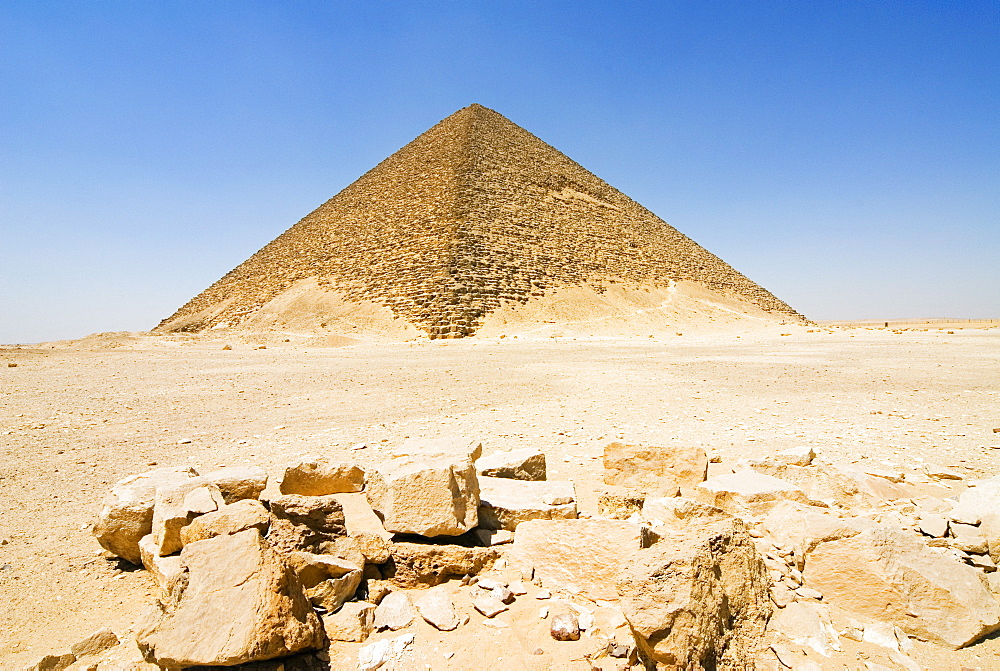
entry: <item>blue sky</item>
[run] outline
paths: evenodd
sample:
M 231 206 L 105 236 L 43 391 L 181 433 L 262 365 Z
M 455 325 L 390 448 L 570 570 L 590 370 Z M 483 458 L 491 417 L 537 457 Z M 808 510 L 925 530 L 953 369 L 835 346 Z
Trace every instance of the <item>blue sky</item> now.
M 96 331 L 148 329 L 372 166 L 445 116 L 473 101 L 492 107 L 553 145 L 812 318 L 1000 317 L 1000 2 L 376 2 L 58 2 L 0 0 L 0 343 L 78 337 Z

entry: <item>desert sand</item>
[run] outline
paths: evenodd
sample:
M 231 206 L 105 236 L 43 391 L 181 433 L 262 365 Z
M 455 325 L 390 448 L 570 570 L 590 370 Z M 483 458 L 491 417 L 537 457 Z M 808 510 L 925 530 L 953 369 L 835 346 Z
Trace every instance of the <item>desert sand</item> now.
M 720 333 L 657 333 L 629 338 L 528 333 L 442 341 L 378 342 L 341 338 L 339 347 L 271 339 L 263 350 L 255 339 L 219 336 L 112 334 L 59 345 L 0 349 L 0 617 L 0 668 L 20 668 L 105 626 L 123 633 L 157 592 L 151 577 L 102 551 L 89 531 L 109 486 L 121 478 L 159 466 L 189 465 L 201 468 L 258 463 L 277 479 L 283 465 L 304 454 L 353 459 L 367 466 L 407 437 L 459 436 L 483 440 L 485 452 L 531 446 L 546 452 L 550 478 L 576 481 L 581 511 L 593 513 L 604 445 L 617 438 L 644 443 L 698 444 L 722 461 L 711 465 L 710 475 L 728 472 L 739 458 L 770 456 L 787 447 L 808 446 L 827 462 L 907 465 L 921 462 L 953 468 L 968 480 L 1000 475 L 1000 355 L 1000 328 L 986 324 L 886 329 L 775 325 L 750 328 L 737 324 Z M 471 622 L 448 662 L 428 624 L 415 629 L 417 641 L 405 668 L 483 668 L 484 653 L 493 668 L 528 668 L 536 642 Z M 998 668 L 1000 647 L 995 635 L 958 652 L 918 641 L 910 656 L 929 668 Z M 825 668 L 863 668 L 855 643 L 845 640 L 845 651 L 830 658 Z M 576 668 L 572 651 L 545 668 Z M 355 658 L 357 644 L 343 644 L 345 665 Z M 964 486 L 952 480 L 941 486 L 943 495 Z

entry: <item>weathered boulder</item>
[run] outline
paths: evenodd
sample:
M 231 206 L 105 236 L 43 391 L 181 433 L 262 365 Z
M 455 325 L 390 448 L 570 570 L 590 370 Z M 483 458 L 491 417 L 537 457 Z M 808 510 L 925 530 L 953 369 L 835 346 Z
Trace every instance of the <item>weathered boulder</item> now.
M 618 596 L 615 585 L 619 572 L 633 562 L 642 548 L 649 544 L 648 531 L 639 525 L 624 521 L 595 519 L 591 520 L 530 520 L 519 525 L 509 556 L 512 565 L 526 572 L 533 567 L 535 576 L 547 587 L 555 587 L 597 599 L 613 600 Z
M 262 535 L 267 533 L 272 516 L 258 500 L 248 498 L 238 500 L 228 505 L 224 505 L 217 510 L 198 516 L 180 530 L 180 537 L 183 545 L 220 535 L 229 535 L 253 528 L 258 530 Z
M 550 624 L 550 634 L 553 639 L 560 641 L 575 641 L 580 639 L 581 631 L 578 616 L 574 613 L 567 611 L 553 615 Z
M 152 534 L 147 534 L 139 543 L 139 547 L 142 564 L 153 577 L 160 589 L 165 593 L 169 592 L 174 582 L 184 574 L 184 568 L 179 555 L 161 556 Z
M 383 567 L 383 575 L 395 585 L 404 588 L 424 587 L 438 585 L 450 579 L 461 578 L 466 575 L 475 575 L 490 568 L 499 556 L 499 551 L 492 547 L 466 547 L 458 545 L 405 542 L 397 542 L 392 545 L 390 561 Z
M 805 555 L 814 549 L 821 543 L 847 538 L 858 534 L 861 529 L 858 525 L 839 517 L 823 508 L 803 504 L 796 501 L 785 501 L 778 504 L 766 514 L 762 523 L 763 530 L 781 546 L 793 549 L 799 571 L 803 568 Z
M 72 645 L 70 651 L 77 660 L 87 657 L 99 654 L 118 645 L 120 641 L 113 631 L 108 628 L 102 628 L 84 639 Z
M 983 584 L 980 572 L 950 556 L 928 547 L 915 536 L 887 528 L 873 528 L 849 538 L 821 544 L 806 557 L 804 574 L 808 584 L 822 592 L 826 601 L 843 609 L 898 626 L 909 634 L 956 648 L 963 647 L 1000 628 L 1000 605 Z
M 286 468 L 279 487 L 281 494 L 315 495 L 328 495 L 340 493 L 361 492 L 364 487 L 365 473 L 358 465 L 351 463 L 332 462 L 320 459 L 303 460 Z
M 395 631 L 410 625 L 416 616 L 416 612 L 407 594 L 403 592 L 391 592 L 383 598 L 375 611 L 374 620 L 374 628 L 378 631 L 389 629 Z
M 607 492 L 599 494 L 598 503 L 598 516 L 614 519 L 627 520 L 635 514 L 641 514 L 645 496 L 640 493 L 629 493 L 625 491 L 619 492 Z
M 367 562 L 375 564 L 381 564 L 387 561 L 390 556 L 391 546 L 390 542 L 377 534 L 363 531 L 352 533 L 350 538 L 354 539 L 359 550 L 362 554 Z
M 62 671 L 74 663 L 76 659 L 74 655 L 70 653 L 66 653 L 61 655 L 46 655 L 33 665 L 28 667 L 26 671 Z
M 546 480 L 546 461 L 544 453 L 534 448 L 524 448 L 507 451 L 501 451 L 480 458 L 477 462 L 477 468 L 480 475 L 489 477 L 504 478 L 532 481 L 539 481 Z
M 698 501 L 683 497 L 656 497 L 643 500 L 641 515 L 647 521 L 653 523 L 662 523 L 669 526 L 686 525 L 694 520 L 710 521 L 730 518 L 729 514 L 720 509 Z
M 270 499 L 267 503 L 273 516 L 267 537 L 268 542 L 276 549 L 283 552 L 299 550 L 317 550 L 321 544 L 334 540 L 346 534 L 345 518 L 342 504 L 333 496 L 280 495 Z
M 284 556 L 284 560 L 295 572 L 301 585 L 307 590 L 314 587 L 327 580 L 341 578 L 351 573 L 361 571 L 362 565 L 333 556 L 316 554 L 302 551 L 294 551 Z
M 306 589 L 305 593 L 311 604 L 328 612 L 333 612 L 340 608 L 344 603 L 353 598 L 361 582 L 362 576 L 362 569 L 355 569 L 339 577 L 326 579 L 314 586 Z
M 138 542 L 151 531 L 156 490 L 160 487 L 170 487 L 197 476 L 196 470 L 186 467 L 160 468 L 121 480 L 114 485 L 93 528 L 93 532 L 101 546 L 113 554 L 135 564 L 141 564 L 141 559 Z
M 417 599 L 415 605 L 422 618 L 438 630 L 449 631 L 456 629 L 459 625 L 460 621 L 449 591 L 442 586 L 429 589 L 426 594 Z
M 702 518 L 673 534 L 661 537 L 655 545 L 644 551 L 621 572 L 618 587 L 622 608 L 643 656 L 661 668 L 706 669 L 754 669 L 754 659 L 770 614 L 769 581 L 764 563 L 742 520 L 732 518 L 717 520 Z
M 994 562 L 1000 562 L 1000 475 L 988 479 L 970 482 L 970 487 L 960 494 L 958 502 L 948 517 L 958 523 L 977 525 L 980 533 L 986 540 L 989 553 Z
M 574 484 L 570 481 L 531 481 L 491 477 L 479 477 L 480 499 L 478 515 L 480 527 L 485 529 L 514 531 L 520 523 L 533 519 L 575 519 L 577 515 Z
M 160 555 L 165 556 L 178 552 L 183 546 L 180 531 L 198 516 L 215 511 L 226 504 L 218 487 L 202 478 L 193 478 L 187 481 L 172 487 L 158 489 L 155 498 L 152 527 L 152 535 Z
M 679 487 L 692 487 L 704 481 L 707 475 L 708 456 L 701 447 L 681 445 L 664 445 L 650 446 L 613 442 L 604 448 L 604 480 L 606 484 L 628 487 L 649 494 L 671 494 Z
M 354 642 L 365 642 L 374 629 L 374 615 L 376 608 L 374 604 L 362 601 L 345 603 L 336 613 L 322 615 L 322 620 L 327 637 L 331 641 Z
M 257 530 L 248 530 L 232 535 L 220 536 L 192 543 L 182 549 L 181 558 L 187 570 L 186 585 L 175 594 L 176 601 L 161 603 L 136 630 L 136 639 L 147 661 L 167 667 L 206 665 L 230 666 L 252 661 L 271 659 L 322 646 L 325 638 L 321 623 L 312 609 L 295 574 L 263 540 Z
M 231 504 L 244 499 L 257 499 L 266 487 L 268 478 L 267 471 L 257 466 L 235 466 L 224 468 L 204 474 L 204 479 L 217 486 L 221 492 L 226 503 Z
M 475 527 L 478 523 L 479 487 L 474 462 L 470 452 L 462 453 L 443 453 L 416 456 L 404 455 L 377 464 L 368 474 L 366 491 L 370 504 L 388 532 L 418 534 L 426 537 L 459 535 Z
M 721 475 L 705 481 L 696 488 L 696 492 L 708 503 L 724 510 L 733 510 L 743 507 L 766 508 L 785 500 L 799 501 L 805 503 L 807 499 L 802 489 L 790 483 L 768 475 L 751 470 L 743 470 L 733 473 Z

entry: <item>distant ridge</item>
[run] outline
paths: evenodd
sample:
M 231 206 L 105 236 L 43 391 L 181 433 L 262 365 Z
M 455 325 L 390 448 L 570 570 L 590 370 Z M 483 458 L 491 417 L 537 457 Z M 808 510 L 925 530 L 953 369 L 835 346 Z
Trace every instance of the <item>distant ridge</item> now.
M 434 339 L 474 335 L 486 316 L 505 305 L 523 304 L 561 287 L 592 286 L 599 292 L 606 286 L 622 282 L 644 287 L 668 287 L 685 280 L 783 319 L 805 321 L 793 309 L 650 212 L 549 145 L 492 110 L 475 103 L 450 115 L 369 171 L 160 323 L 159 331 L 195 331 L 246 326 L 264 309 L 281 312 L 281 297 L 309 286 L 341 297 L 335 303 L 312 301 L 310 319 L 325 326 L 323 313 L 355 303 L 376 304 Z

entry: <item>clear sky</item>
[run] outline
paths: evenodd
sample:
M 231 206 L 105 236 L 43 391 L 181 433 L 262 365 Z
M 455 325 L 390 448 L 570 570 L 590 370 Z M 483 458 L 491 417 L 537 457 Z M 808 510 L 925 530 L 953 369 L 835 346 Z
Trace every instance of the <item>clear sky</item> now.
M 479 2 L 111 1 L 0 0 L 0 342 L 34 342 L 102 331 L 147 330 L 354 179 L 442 118 L 473 101 L 491 107 L 561 150 L 813 319 L 932 317 L 1000 317 L 1000 3 L 892 1 Z

